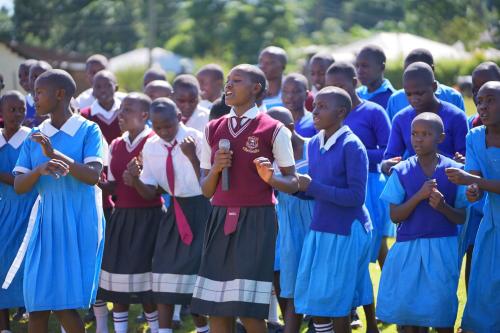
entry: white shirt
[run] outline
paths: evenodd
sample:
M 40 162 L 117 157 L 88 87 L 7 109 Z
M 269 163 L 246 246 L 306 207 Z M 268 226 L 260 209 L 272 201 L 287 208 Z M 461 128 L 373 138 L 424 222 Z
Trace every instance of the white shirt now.
M 123 134 L 122 137 L 126 144 L 126 148 L 128 152 L 130 152 L 134 150 L 139 144 L 142 140 L 144 138 L 149 135 L 152 131 L 147 125 L 142 132 L 131 142 L 129 137 L 129 133 L 128 131 Z M 114 143 L 112 143 L 109 148 L 108 159 L 108 165 L 111 165 L 112 156 L 113 144 Z M 108 180 L 111 181 L 115 181 L 116 179 L 112 173 L 110 168 L 108 168 Z
M 209 110 L 210 110 L 213 104 L 214 103 L 208 100 L 201 100 L 198 105 L 199 106 L 203 108 L 205 108 Z
M 121 100 L 117 97 L 115 95 L 114 99 L 114 103 L 110 110 L 106 110 L 99 104 L 97 100 L 94 100 L 90 107 L 90 112 L 91 116 L 98 116 L 102 120 L 109 125 L 110 124 L 112 123 L 118 114 L 119 108 L 120 110 Z
M 3 134 L 4 129 L 0 129 L 0 148 L 1 148 L 7 144 L 11 146 L 15 149 L 19 148 L 19 147 L 24 141 L 28 136 L 31 130 L 30 128 L 23 126 L 21 126 L 17 132 L 7 141 L 5 138 Z
M 197 107 L 185 125 L 188 127 L 193 128 L 201 132 L 203 132 L 207 123 L 208 123 L 209 119 L 209 110 L 199 105 Z
M 273 143 L 272 150 L 276 165 L 280 167 L 289 167 L 295 165 L 293 150 L 291 142 L 291 133 L 285 126 L 281 126 Z M 203 169 L 210 169 L 212 165 L 211 160 L 211 156 L 212 150 L 209 144 L 207 135 L 208 129 L 206 130 L 203 142 L 202 152 L 200 162 L 200 167 Z M 251 120 L 255 119 L 260 112 L 258 107 L 255 105 L 254 107 L 244 113 L 243 117 L 247 118 L 241 121 L 243 127 L 251 122 Z M 232 108 L 229 114 L 224 117 L 238 117 Z M 232 123 L 234 119 L 230 119 Z M 235 118 L 234 122 L 236 122 Z
M 321 130 L 318 135 L 319 135 L 320 145 L 320 150 L 323 150 L 328 151 L 336 142 L 341 135 L 350 130 L 348 126 L 346 125 L 345 125 L 340 128 L 332 135 L 330 137 L 326 142 L 325 144 L 324 140 L 324 136 L 325 134 L 324 130 Z
M 190 161 L 180 148 L 180 144 L 186 137 L 190 136 L 194 138 L 196 147 L 196 154 L 199 160 L 201 157 L 203 134 L 199 131 L 181 124 L 175 138 L 177 145 L 172 149 L 173 168 L 174 166 L 175 197 L 189 197 L 201 195 L 202 193 L 198 178 Z M 142 152 L 143 160 L 143 169 L 140 178 L 144 184 L 155 186 L 159 186 L 172 195 L 168 181 L 166 171 L 166 164 L 168 153 L 166 146 L 171 146 L 173 142 L 167 143 L 156 135 L 147 140 Z
M 92 88 L 88 88 L 88 89 L 82 92 L 76 99 L 76 101 L 79 107 L 79 109 L 83 109 L 89 107 L 93 104 L 96 99 L 93 95 L 93 90 Z M 114 96 L 120 100 L 123 100 L 127 94 L 122 92 L 115 92 Z

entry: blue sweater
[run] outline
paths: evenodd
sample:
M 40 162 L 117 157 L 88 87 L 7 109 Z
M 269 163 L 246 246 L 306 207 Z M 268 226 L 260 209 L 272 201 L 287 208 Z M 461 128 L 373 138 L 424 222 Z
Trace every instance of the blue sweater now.
M 352 223 L 357 219 L 366 226 L 372 224 L 364 204 L 366 195 L 366 189 L 368 173 L 368 160 L 366 151 L 361 141 L 349 128 L 339 136 L 334 144 L 327 150 L 321 149 L 322 133 L 315 136 L 310 140 L 308 149 L 309 163 L 309 175 L 313 178 L 305 195 L 315 198 L 315 206 L 311 226 L 311 230 L 349 236 Z

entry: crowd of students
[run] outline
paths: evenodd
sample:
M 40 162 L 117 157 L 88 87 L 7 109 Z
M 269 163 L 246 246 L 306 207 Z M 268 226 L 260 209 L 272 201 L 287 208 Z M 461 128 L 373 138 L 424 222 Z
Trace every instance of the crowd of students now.
M 432 327 L 439 332 L 453 332 L 458 310 L 457 290 L 462 258 L 466 255 L 467 301 L 460 330 L 480 333 L 500 331 L 500 68 L 493 62 L 482 63 L 472 72 L 473 96 L 478 112 L 467 120 L 461 93 L 435 80 L 433 56 L 428 50 L 415 49 L 404 60 L 403 89 L 396 91 L 384 74 L 386 58 L 383 49 L 372 45 L 360 50 L 354 63 L 335 61 L 330 55 L 320 53 L 312 56 L 304 73 L 285 73 L 288 57 L 282 48 L 271 46 L 260 51 L 258 65 L 240 64 L 225 74 L 217 64 L 204 65 L 195 75 L 181 74 L 170 85 L 163 70 L 153 68 L 144 73 L 143 92 L 120 92 L 115 75 L 107 69 L 107 58 L 97 54 L 87 59 L 86 72 L 91 88 L 75 97 L 76 83 L 68 73 L 39 60 L 27 60 L 19 66 L 19 84 L 26 92 L 4 91 L 1 96 L 0 179 L 0 332 L 9 332 L 9 309 L 25 307 L 29 315 L 28 332 L 47 332 L 49 315 L 54 312 L 66 333 L 80 333 L 86 331 L 77 309 L 93 309 L 97 333 L 108 333 L 108 303 L 112 303 L 113 328 L 116 333 L 127 333 L 129 304 L 142 304 L 144 316 L 152 333 L 172 333 L 182 306 L 189 306 L 197 332 L 234 332 L 236 323 L 248 333 L 267 333 L 268 326 L 288 333 L 299 332 L 304 316 L 311 318 L 311 330 L 319 333 L 348 332 L 356 322 L 358 306 L 364 308 L 367 332 L 378 332 L 377 321 L 396 324 L 403 332 L 420 332 Z M 368 267 L 377 261 L 382 271 L 376 303 Z M 283 315 L 284 327 L 278 324 L 277 306 Z M 387 239 L 395 236 L 395 244 L 389 249 Z

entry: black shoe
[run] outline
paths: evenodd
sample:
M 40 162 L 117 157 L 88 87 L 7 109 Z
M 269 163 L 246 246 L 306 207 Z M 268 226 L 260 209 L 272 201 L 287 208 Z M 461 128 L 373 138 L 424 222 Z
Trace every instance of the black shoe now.
M 92 306 L 85 315 L 83 319 L 85 324 L 88 324 L 95 321 L 96 318 L 95 317 L 94 312 Z
M 359 317 L 356 310 L 354 309 L 351 313 L 351 324 L 350 324 L 352 329 L 357 329 L 362 327 L 362 322 Z
M 236 333 L 246 333 L 246 329 L 244 328 L 243 324 L 239 323 L 241 322 L 236 322 Z
M 26 313 L 26 309 L 23 307 L 19 307 L 14 315 L 13 314 L 12 320 L 17 321 L 19 321 L 23 319 L 23 315 Z
M 307 333 L 313 333 L 317 332 L 315 330 L 313 321 L 311 317 L 307 316 L 303 319 L 306 320 L 307 320 L 307 317 L 309 317 L 308 322 L 308 328 L 306 332 Z
M 274 323 L 268 322 L 267 321 L 268 333 L 283 333 L 284 331 L 284 326 L 278 323 Z

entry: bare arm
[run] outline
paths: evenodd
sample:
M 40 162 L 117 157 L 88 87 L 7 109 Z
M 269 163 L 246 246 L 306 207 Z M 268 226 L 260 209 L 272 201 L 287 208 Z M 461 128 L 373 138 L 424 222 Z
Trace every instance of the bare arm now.
M 431 194 L 429 198 L 429 205 L 442 214 L 450 221 L 455 224 L 463 224 L 466 218 L 465 209 L 457 208 L 450 205 L 444 200 L 444 196 L 436 189 L 434 189 Z
M 214 161 L 210 170 L 205 169 L 201 169 L 201 174 L 200 183 L 204 197 L 211 198 L 215 192 L 218 184 L 220 175 L 223 169 L 231 166 L 232 152 L 218 149 L 215 154 Z
M 432 191 L 436 188 L 437 184 L 435 180 L 429 180 L 424 183 L 420 190 L 405 202 L 398 205 L 394 204 L 390 204 L 390 216 L 391 220 L 395 223 L 400 223 L 407 219 L 413 212 L 419 203 L 424 200 L 430 197 Z
M 0 173 L 0 182 L 5 183 L 5 184 L 13 186 L 14 182 L 14 176 L 12 174 L 6 173 Z

